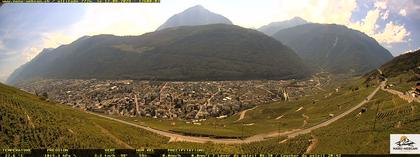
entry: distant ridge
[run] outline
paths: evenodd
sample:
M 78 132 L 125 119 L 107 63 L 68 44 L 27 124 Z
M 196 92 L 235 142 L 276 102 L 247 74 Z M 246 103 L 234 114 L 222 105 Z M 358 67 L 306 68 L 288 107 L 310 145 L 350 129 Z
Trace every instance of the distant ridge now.
M 280 30 L 296 26 L 308 23 L 307 21 L 299 17 L 295 17 L 289 20 L 277 22 L 273 22 L 267 25 L 261 26 L 263 27 L 258 28 L 258 30 L 270 36 L 274 34 Z

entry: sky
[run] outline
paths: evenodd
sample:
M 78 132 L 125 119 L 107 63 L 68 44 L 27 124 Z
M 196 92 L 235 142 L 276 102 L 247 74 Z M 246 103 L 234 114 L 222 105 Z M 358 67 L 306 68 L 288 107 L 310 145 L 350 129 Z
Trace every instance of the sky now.
M 170 17 L 192 6 L 201 5 L 211 11 L 224 16 L 231 20 L 234 24 L 247 28 L 258 28 L 272 22 L 283 21 L 298 16 L 310 22 L 319 23 L 332 23 L 344 25 L 350 28 L 358 30 L 374 38 L 395 56 L 420 48 L 420 0 L 295 0 L 228 0 L 161 0 L 161 3 L 148 4 L 144 3 L 125 3 L 55 4 L 24 3 L 16 4 L 3 4 L 0 8 L 0 82 L 4 82 L 7 78 L 16 68 L 29 61 L 45 48 L 55 48 L 63 44 L 67 44 L 85 35 L 109 34 L 120 35 L 139 35 L 154 31 Z

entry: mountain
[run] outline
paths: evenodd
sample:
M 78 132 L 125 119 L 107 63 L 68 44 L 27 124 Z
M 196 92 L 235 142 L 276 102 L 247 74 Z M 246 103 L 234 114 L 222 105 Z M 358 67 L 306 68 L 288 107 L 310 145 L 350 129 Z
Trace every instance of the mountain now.
M 370 71 L 378 67 L 393 58 L 390 52 L 384 48 L 374 39 L 359 31 L 350 29 L 342 25 L 328 24 L 305 24 L 281 30 L 274 34 L 273 37 L 295 50 L 296 53 L 309 65 L 319 70 L 325 70 L 334 73 L 339 73 L 362 74 Z
M 157 30 L 161 30 L 166 28 L 182 26 L 190 26 L 198 25 L 217 24 L 219 23 L 224 24 L 233 24 L 230 20 L 223 16 L 212 12 L 206 9 L 200 5 L 199 5 L 186 9 L 186 10 L 171 17 L 163 24 L 159 26 Z
M 256 79 L 279 79 L 302 78 L 308 76 L 309 71 L 302 61 L 293 51 L 276 40 L 257 31 L 233 25 L 219 24 L 192 26 L 186 26 L 167 29 L 138 36 L 126 36 L 100 35 L 81 38 L 68 45 L 64 45 L 52 50 L 43 51 L 38 56 L 15 71 L 9 78 L 7 82 L 12 83 L 19 81 L 50 78 L 55 79 L 87 79 L 91 78 L 104 79 L 147 79 L 170 80 L 233 80 Z
M 372 84 L 379 82 L 376 80 L 383 80 L 383 78 L 387 78 L 389 84 L 393 84 L 394 88 L 403 92 L 410 91 L 420 80 L 420 49 L 415 51 L 402 54 L 394 58 L 390 61 L 384 64 L 378 68 L 380 70 L 373 70 L 365 75 L 366 82 Z
M 46 101 L 45 98 L 41 98 L 0 83 L 0 148 L 4 149 L 7 148 L 110 148 L 108 147 L 117 148 L 148 147 L 153 146 L 157 147 L 167 143 L 169 139 L 150 132 L 148 131 L 98 117 L 70 107 Z
M 307 21 L 299 17 L 295 17 L 289 20 L 277 22 L 273 22 L 267 25 L 261 26 L 263 27 L 258 28 L 258 30 L 270 36 L 274 34 L 280 30 L 296 26 L 308 23 Z
M 380 67 L 380 68 L 386 77 L 393 77 L 401 74 L 406 73 L 409 71 L 414 71 L 418 74 L 420 74 L 420 49 L 415 51 L 406 53 L 396 57 L 390 61 Z

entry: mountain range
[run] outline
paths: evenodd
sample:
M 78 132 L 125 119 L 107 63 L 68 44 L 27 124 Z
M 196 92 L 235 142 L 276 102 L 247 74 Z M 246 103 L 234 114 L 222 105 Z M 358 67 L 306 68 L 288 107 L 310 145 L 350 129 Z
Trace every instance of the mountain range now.
M 310 23 L 281 30 L 274 34 L 273 37 L 291 48 L 310 66 L 318 70 L 331 72 L 334 73 L 339 73 L 362 74 L 370 71 L 380 66 L 393 58 L 390 52 L 384 48 L 374 39 L 359 31 L 351 29 L 341 25 L 331 24 L 320 24 Z
M 262 27 L 258 31 L 233 25 L 230 20 L 218 14 L 209 11 L 199 5 L 187 9 L 182 12 L 171 17 L 155 31 L 138 36 L 123 36 L 105 35 L 85 36 L 67 45 L 63 45 L 55 49 L 45 49 L 37 56 L 29 62 L 16 69 L 9 77 L 7 83 L 13 83 L 20 81 L 42 79 L 146 79 L 169 80 L 235 80 L 258 79 L 294 79 L 305 78 L 315 71 L 325 71 L 336 73 L 362 74 L 378 67 L 392 58 L 392 55 L 372 38 L 358 31 L 350 29 L 344 26 L 331 24 L 317 24 L 309 23 L 298 17 L 282 22 L 275 22 Z M 276 31 L 271 37 L 265 34 L 271 34 Z
M 61 46 L 53 50 L 47 48 L 32 60 L 18 69 L 9 77 L 8 82 L 12 83 L 17 81 L 52 78 L 57 79 L 95 78 L 100 79 L 147 79 L 170 80 L 205 80 L 260 79 L 278 79 L 305 78 L 310 72 L 299 57 L 293 51 L 276 40 L 255 30 L 242 28 L 238 26 L 222 24 L 211 24 L 213 25 L 186 26 L 166 29 L 138 36 L 127 36 L 123 37 L 111 35 L 100 35 L 89 37 L 83 37 L 70 44 Z

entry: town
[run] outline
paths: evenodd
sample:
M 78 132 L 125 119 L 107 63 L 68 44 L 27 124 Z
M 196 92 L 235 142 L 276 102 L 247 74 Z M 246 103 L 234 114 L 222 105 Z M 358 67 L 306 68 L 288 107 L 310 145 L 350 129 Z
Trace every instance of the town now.
M 212 81 L 190 82 L 176 82 L 129 80 L 99 80 L 95 79 L 83 80 L 78 79 L 56 80 L 42 80 L 20 85 L 22 89 L 31 93 L 42 96 L 49 100 L 72 106 L 83 110 L 112 115 L 133 116 L 170 119 L 176 118 L 189 120 L 192 119 L 204 119 L 210 117 L 224 118 L 246 109 L 252 108 L 256 105 L 277 101 L 286 101 L 299 98 L 307 94 L 315 88 L 319 88 L 321 82 L 328 79 L 319 77 L 315 79 L 305 80 L 263 80 L 241 81 Z

